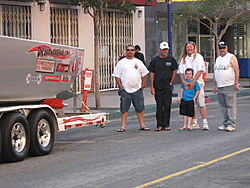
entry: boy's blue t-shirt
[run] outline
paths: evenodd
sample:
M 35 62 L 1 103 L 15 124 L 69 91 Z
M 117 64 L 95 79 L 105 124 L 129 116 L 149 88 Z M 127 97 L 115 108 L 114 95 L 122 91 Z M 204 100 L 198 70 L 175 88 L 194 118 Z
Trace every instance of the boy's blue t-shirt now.
M 193 100 L 196 93 L 196 91 L 201 89 L 199 83 L 196 81 L 194 88 L 191 90 L 187 90 L 185 89 L 183 84 L 181 84 L 180 88 L 183 89 L 184 89 L 182 99 L 186 101 L 188 101 Z M 184 80 L 189 83 L 193 80 Z

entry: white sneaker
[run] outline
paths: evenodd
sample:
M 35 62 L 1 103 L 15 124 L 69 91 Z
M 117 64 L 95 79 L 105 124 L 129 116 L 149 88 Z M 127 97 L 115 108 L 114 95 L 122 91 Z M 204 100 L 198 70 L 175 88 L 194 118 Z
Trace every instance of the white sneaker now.
M 209 130 L 209 127 L 207 122 L 205 123 L 203 123 L 203 130 Z
M 226 130 L 226 126 L 222 125 L 223 126 L 219 126 L 218 129 L 219 130 L 223 131 Z
M 194 130 L 198 130 L 199 128 L 199 124 L 193 123 L 191 125 L 191 129 Z
M 231 132 L 231 131 L 235 131 L 236 129 L 236 127 L 231 126 L 227 126 L 225 130 Z

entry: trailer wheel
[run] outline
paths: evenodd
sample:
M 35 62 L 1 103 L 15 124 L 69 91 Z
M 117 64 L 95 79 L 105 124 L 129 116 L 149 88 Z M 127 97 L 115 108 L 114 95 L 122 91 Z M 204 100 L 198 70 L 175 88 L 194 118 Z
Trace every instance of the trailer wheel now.
M 29 154 L 35 156 L 40 156 L 49 154 L 53 148 L 54 142 L 54 129 L 53 122 L 49 113 L 45 110 L 39 109 L 41 110 L 36 110 L 32 111 L 30 115 L 28 117 L 28 121 L 30 126 L 30 130 L 31 142 L 30 147 Z
M 25 117 L 22 114 L 18 113 L 8 113 L 3 116 L 0 121 L 0 127 L 2 135 L 2 146 L 1 157 L 4 162 L 16 162 L 24 160 L 28 153 L 30 142 L 29 130 L 29 126 L 27 121 Z
M 101 124 L 100 127 L 103 128 L 107 125 L 104 124 Z
M 1 129 L 0 131 L 0 157 L 1 155 L 2 144 L 2 140 Z

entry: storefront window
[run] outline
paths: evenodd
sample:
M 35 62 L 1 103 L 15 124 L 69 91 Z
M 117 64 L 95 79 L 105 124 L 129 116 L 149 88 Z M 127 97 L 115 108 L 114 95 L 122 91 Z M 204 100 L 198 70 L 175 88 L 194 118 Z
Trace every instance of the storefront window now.
M 209 34 L 211 33 L 210 29 L 207 29 L 209 28 L 204 25 L 205 24 L 199 23 L 200 25 L 200 34 L 210 35 Z M 204 20 L 206 19 L 202 20 L 202 22 L 209 26 L 210 25 L 208 20 Z
M 197 37 L 195 36 L 189 36 L 188 39 L 188 41 L 191 41 L 195 43 L 196 45 L 197 43 Z
M 248 57 L 247 48 L 247 41 L 246 39 L 250 36 L 246 36 L 246 34 L 248 34 L 246 30 L 247 25 L 243 24 L 234 24 L 234 54 L 235 54 L 237 58 L 246 58 Z
M 156 20 L 157 26 L 157 44 L 159 44 L 164 41 L 167 42 L 168 42 L 168 25 L 167 14 L 162 13 L 158 13 L 157 16 L 157 22 Z
M 198 31 L 197 33 L 198 29 L 197 21 L 193 20 L 188 20 L 188 26 L 187 24 L 188 30 L 188 34 L 198 34 Z
M 247 23 L 246 26 L 246 47 L 245 51 L 246 55 L 246 58 L 250 58 L 250 23 Z
M 172 48 L 173 55 L 176 59 L 178 61 L 182 52 L 184 44 L 188 41 L 186 41 L 187 35 L 187 30 L 186 23 L 187 25 L 186 19 L 183 19 L 183 16 L 175 15 L 173 15 L 172 28 L 172 33 L 173 41 L 172 39 L 173 45 L 173 50 Z

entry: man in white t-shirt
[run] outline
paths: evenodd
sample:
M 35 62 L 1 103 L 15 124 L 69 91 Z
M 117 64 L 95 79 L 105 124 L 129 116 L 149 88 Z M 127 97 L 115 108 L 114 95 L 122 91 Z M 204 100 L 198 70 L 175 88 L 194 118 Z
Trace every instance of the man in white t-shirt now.
M 196 46 L 194 42 L 190 41 L 185 44 L 180 58 L 180 61 L 178 73 L 183 84 L 186 90 L 187 89 L 193 89 L 196 82 L 197 80 L 199 84 L 201 89 L 199 95 L 197 99 L 197 103 L 203 120 L 203 130 L 209 130 L 209 128 L 207 118 L 207 109 L 205 103 L 205 97 L 204 88 L 205 84 L 202 78 L 202 72 L 203 72 L 207 71 L 205 69 L 204 58 L 198 53 L 197 52 Z M 185 81 L 185 70 L 188 68 L 192 68 L 194 71 L 194 77 L 193 81 L 189 83 Z M 191 128 L 194 129 L 199 129 L 199 126 L 197 122 L 196 113 L 196 108 L 195 110 L 195 115 L 193 119 L 192 118 L 192 123 Z
M 237 107 L 237 103 L 236 92 L 240 89 L 238 84 L 239 78 L 239 70 L 238 61 L 236 57 L 232 54 L 228 52 L 228 47 L 226 43 L 222 41 L 218 44 L 220 54 L 221 55 L 216 58 L 216 62 L 214 68 L 214 85 L 213 92 L 216 93 L 217 91 L 218 101 L 219 105 L 220 103 L 221 110 L 224 117 L 223 125 L 218 127 L 219 130 L 234 131 L 236 130 L 236 123 Z
M 128 114 L 129 109 L 132 103 L 135 108 L 136 113 L 140 124 L 139 130 L 147 131 L 151 130 L 145 126 L 144 121 L 144 102 L 143 89 L 146 87 L 147 75 L 149 72 L 146 67 L 141 60 L 134 57 L 135 51 L 135 47 L 132 45 L 128 45 L 126 48 L 126 57 L 120 60 L 117 64 L 112 75 L 114 76 L 118 85 L 119 89 L 120 101 L 121 101 L 120 105 L 121 115 L 121 128 L 117 132 L 124 132 L 126 129 L 126 121 Z

